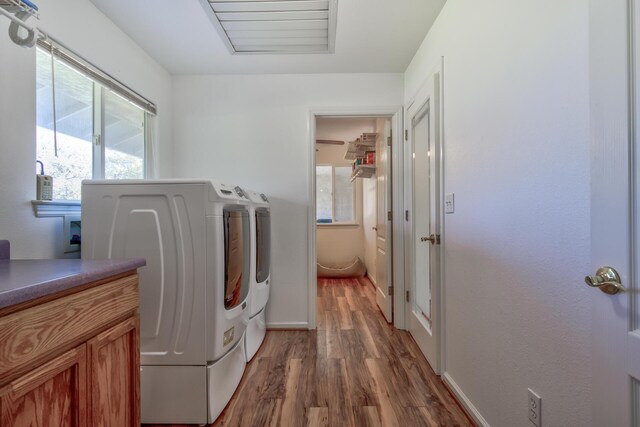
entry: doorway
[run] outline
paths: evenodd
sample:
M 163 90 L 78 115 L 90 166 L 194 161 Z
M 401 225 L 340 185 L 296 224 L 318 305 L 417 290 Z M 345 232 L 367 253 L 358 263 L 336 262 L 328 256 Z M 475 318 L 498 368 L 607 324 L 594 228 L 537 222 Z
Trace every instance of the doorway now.
M 406 298 L 407 328 L 425 356 L 434 371 L 439 375 L 443 370 L 442 364 L 444 348 L 442 341 L 444 324 L 441 312 L 443 301 L 442 275 L 443 271 L 441 252 L 442 251 L 443 193 L 442 106 L 442 65 L 440 64 L 429 76 L 424 85 L 411 103 L 406 108 L 405 125 L 407 142 L 405 153 L 405 190 L 406 216 L 405 231 L 407 237 L 405 241 L 407 291 Z M 451 196 L 451 208 L 453 208 L 453 196 Z
M 391 117 L 319 117 L 316 121 L 316 161 L 315 168 L 316 190 L 316 248 L 319 291 L 323 289 L 331 291 L 331 284 L 339 285 L 346 283 L 348 279 L 356 279 L 359 283 L 373 287 L 376 304 L 389 324 L 393 322 L 393 296 L 391 291 L 392 275 L 392 239 L 389 213 L 392 196 L 391 191 L 390 163 Z
M 371 288 L 375 297 L 375 303 L 387 321 L 400 328 L 404 327 L 404 308 L 398 297 L 405 290 L 394 288 L 393 283 L 403 283 L 402 252 L 404 250 L 401 221 L 392 214 L 402 208 L 401 188 L 394 178 L 401 169 L 402 156 L 394 152 L 394 142 L 398 140 L 402 114 L 397 108 L 363 111 L 327 110 L 323 112 L 312 112 L 310 118 L 311 166 L 310 187 L 313 201 L 309 229 L 310 288 L 309 293 L 309 329 L 315 329 L 317 324 L 318 290 L 318 277 L 341 278 L 354 277 Z

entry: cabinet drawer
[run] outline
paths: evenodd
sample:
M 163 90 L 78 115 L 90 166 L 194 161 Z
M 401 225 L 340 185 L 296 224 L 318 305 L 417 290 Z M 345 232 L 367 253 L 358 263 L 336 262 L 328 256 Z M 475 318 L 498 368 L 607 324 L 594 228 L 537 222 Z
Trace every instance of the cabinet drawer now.
M 139 303 L 138 288 L 138 274 L 129 276 L 20 311 L 0 318 L 0 386 L 76 344 L 85 341 L 116 321 L 136 311 Z

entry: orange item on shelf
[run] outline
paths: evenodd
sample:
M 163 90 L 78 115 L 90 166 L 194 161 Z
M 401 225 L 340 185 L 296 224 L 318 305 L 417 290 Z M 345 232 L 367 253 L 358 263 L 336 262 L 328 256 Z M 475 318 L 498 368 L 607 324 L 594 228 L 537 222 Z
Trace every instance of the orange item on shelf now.
M 371 151 L 366 153 L 366 164 L 375 164 L 375 152 Z

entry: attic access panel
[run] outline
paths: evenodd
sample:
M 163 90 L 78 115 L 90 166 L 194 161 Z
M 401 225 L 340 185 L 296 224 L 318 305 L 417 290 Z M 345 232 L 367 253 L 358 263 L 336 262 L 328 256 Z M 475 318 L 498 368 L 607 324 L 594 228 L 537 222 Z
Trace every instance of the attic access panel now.
M 220 1 L 200 0 L 208 16 L 220 34 L 225 44 L 232 54 L 257 54 L 334 53 L 337 16 L 337 0 L 232 0 Z

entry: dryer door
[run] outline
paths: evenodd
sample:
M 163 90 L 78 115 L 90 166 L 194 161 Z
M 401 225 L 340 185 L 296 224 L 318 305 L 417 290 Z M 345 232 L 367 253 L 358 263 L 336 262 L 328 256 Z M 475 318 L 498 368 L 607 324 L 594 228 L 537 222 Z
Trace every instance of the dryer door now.
M 261 283 L 265 281 L 269 278 L 270 270 L 271 225 L 270 224 L 270 213 L 268 208 L 257 208 L 255 214 L 256 218 L 256 282 Z
M 246 208 L 224 208 L 224 215 L 225 266 L 225 277 L 224 304 L 226 309 L 230 310 L 236 307 L 246 300 L 249 292 L 250 264 L 250 235 L 249 214 Z

